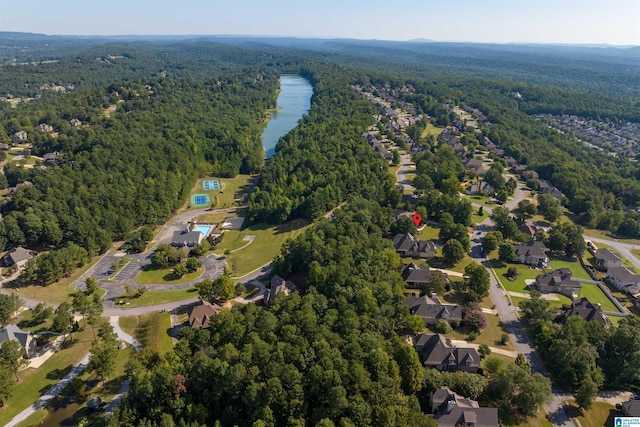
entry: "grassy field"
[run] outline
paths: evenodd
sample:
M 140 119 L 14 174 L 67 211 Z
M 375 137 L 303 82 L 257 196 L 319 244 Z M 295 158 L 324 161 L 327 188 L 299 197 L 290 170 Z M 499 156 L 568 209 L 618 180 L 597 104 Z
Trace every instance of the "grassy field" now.
M 439 237 L 439 228 L 434 226 L 426 225 L 416 236 L 421 240 L 435 240 L 437 241 Z
M 565 305 L 571 305 L 571 299 L 563 295 L 558 294 L 558 300 L 550 300 L 549 302 L 552 307 L 560 309 Z M 513 306 L 519 307 L 520 302 L 527 300 L 528 298 L 517 297 L 515 296 L 510 296 Z
M 527 419 L 525 422 L 519 424 L 511 423 L 505 418 L 504 414 L 499 411 L 499 418 L 502 423 L 503 427 L 553 427 L 553 424 L 552 424 L 543 408 L 541 408 L 538 413 L 536 417 Z
M 126 305 L 122 306 L 123 308 L 145 306 L 162 304 L 191 298 L 197 296 L 197 290 L 194 288 L 190 288 L 183 290 L 173 291 L 169 290 L 165 291 L 146 291 L 141 297 L 128 300 Z
M 187 202 L 188 208 L 201 208 L 204 206 L 190 206 L 191 194 L 208 194 L 212 202 L 212 208 L 225 208 L 240 205 L 235 200 L 236 193 L 246 193 L 248 194 L 254 183 L 259 179 L 259 175 L 252 175 L 240 174 L 233 178 L 226 178 L 208 177 L 198 180 L 192 190 Z M 220 181 L 221 190 L 204 191 L 202 183 L 205 180 L 211 180 L 216 179 Z
M 498 316 L 490 314 L 485 314 L 488 320 L 488 327 L 478 335 L 476 339 L 470 342 L 477 344 L 485 344 L 492 347 L 502 348 L 506 350 L 516 350 L 514 345 L 510 340 L 506 346 L 504 346 L 499 342 L 502 335 L 505 331 Z M 446 335 L 448 338 L 456 340 L 467 340 L 469 334 L 469 330 L 463 327 L 461 327 Z
M 465 267 L 470 264 L 473 260 L 469 255 L 465 255 L 462 261 L 454 265 L 451 264 L 445 261 L 441 254 L 441 249 L 436 248 L 436 256 L 428 260 L 427 263 L 430 267 L 435 268 L 449 270 L 461 273 L 464 273 Z M 450 279 L 457 280 L 461 280 L 461 278 L 452 276 Z
M 216 249 L 216 253 L 222 255 L 228 250 L 234 250 L 246 246 L 242 249 L 225 255 L 226 262 L 234 277 L 241 277 L 272 261 L 275 256 L 279 254 L 282 246 L 287 239 L 292 239 L 301 234 L 308 226 L 308 221 L 299 219 L 277 226 L 268 226 L 264 224 L 253 225 L 242 230 L 230 230 L 225 232 L 222 241 Z M 247 246 L 248 241 L 242 240 L 247 236 L 254 236 L 254 240 Z
M 510 263 L 505 265 L 497 260 L 490 260 L 495 273 L 503 287 L 508 291 L 513 292 L 518 292 L 529 293 L 530 291 L 527 287 L 525 281 L 535 279 L 538 275 L 542 273 L 542 270 L 537 269 L 535 270 L 524 264 L 515 264 Z M 507 272 L 510 267 L 516 268 L 518 272 L 517 280 L 510 280 L 506 278 Z
M 591 278 L 587 272 L 578 261 L 571 260 L 560 258 L 551 258 L 551 271 L 562 268 L 568 268 L 572 273 L 572 277 L 575 279 L 584 279 L 591 280 Z
M 145 348 L 150 348 L 161 354 L 163 354 L 171 350 L 173 346 L 170 334 L 171 324 L 170 316 L 169 312 L 157 312 L 144 315 L 138 316 L 119 317 L 119 322 L 122 329 L 142 343 Z
M 592 407 L 587 412 L 580 409 L 573 399 L 569 401 L 569 402 L 565 407 L 567 414 L 572 418 L 576 418 L 582 427 L 589 427 L 614 426 L 614 418 L 617 413 L 615 407 L 608 403 L 604 402 L 594 402 Z
M 69 388 L 58 398 L 53 400 L 48 409 L 40 409 L 19 426 L 48 425 L 80 425 L 87 424 L 95 426 L 105 425 L 101 412 L 91 413 L 86 406 L 86 402 L 91 398 L 98 397 L 107 402 L 113 398 L 125 379 L 124 374 L 125 365 L 128 360 L 135 352 L 133 346 L 119 352 L 116 362 L 116 369 L 113 379 L 107 380 L 104 386 L 98 382 L 95 374 L 86 372 L 78 377 L 88 384 L 84 400 L 69 396 L 73 391 Z
M 434 135 L 434 137 L 436 137 L 446 128 L 438 127 L 437 127 L 430 123 L 427 123 L 427 127 L 422 131 L 421 138 L 425 138 L 429 135 Z
M 596 284 L 584 284 L 583 282 L 582 287 L 580 294 L 580 297 L 587 297 L 591 303 L 597 303 L 601 304 L 602 310 L 606 311 L 619 312 L 617 308 L 613 303 Z
M 195 280 L 203 274 L 204 270 L 202 267 L 194 272 L 185 274 L 184 276 L 178 279 L 173 279 L 172 268 L 157 269 L 150 265 L 146 265 L 143 269 L 136 277 L 136 281 L 141 284 L 166 284 L 170 285 L 187 283 L 191 281 Z
M 0 425 L 5 425 L 16 415 L 34 402 L 47 390 L 62 379 L 89 351 L 93 338 L 91 328 L 73 334 L 73 345 L 67 348 L 61 349 L 52 356 L 38 369 L 28 368 L 24 371 L 18 373 L 20 380 L 15 389 L 12 397 L 6 401 L 4 406 L 0 410 Z

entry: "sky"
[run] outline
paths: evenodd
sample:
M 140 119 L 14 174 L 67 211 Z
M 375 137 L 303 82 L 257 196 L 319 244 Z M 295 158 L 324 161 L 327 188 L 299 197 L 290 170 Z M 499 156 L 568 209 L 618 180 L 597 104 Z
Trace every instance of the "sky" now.
M 438 41 L 460 41 L 496 43 L 552 43 L 640 45 L 640 0 L 323 0 L 22 0 L 0 0 L 0 30 L 61 35 L 241 35 L 398 40 L 426 39 Z

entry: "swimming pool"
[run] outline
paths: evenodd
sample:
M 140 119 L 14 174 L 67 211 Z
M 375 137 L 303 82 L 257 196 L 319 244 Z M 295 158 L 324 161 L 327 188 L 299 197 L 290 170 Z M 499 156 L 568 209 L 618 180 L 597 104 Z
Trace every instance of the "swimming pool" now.
M 208 225 L 198 225 L 193 228 L 193 231 L 197 231 L 203 234 L 204 237 L 207 237 L 213 227 L 214 226 Z

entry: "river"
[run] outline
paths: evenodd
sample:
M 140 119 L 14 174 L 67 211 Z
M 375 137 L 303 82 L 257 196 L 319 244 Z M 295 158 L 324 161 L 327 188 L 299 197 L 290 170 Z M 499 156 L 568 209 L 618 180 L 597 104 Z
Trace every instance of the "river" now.
M 262 134 L 262 141 L 266 154 L 267 158 L 272 156 L 275 152 L 275 147 L 281 137 L 285 135 L 298 124 L 298 121 L 303 115 L 308 113 L 310 108 L 313 89 L 308 80 L 300 76 L 294 75 L 283 75 L 280 79 L 280 91 L 278 95 L 277 102 L 278 109 L 270 113 L 270 118 Z

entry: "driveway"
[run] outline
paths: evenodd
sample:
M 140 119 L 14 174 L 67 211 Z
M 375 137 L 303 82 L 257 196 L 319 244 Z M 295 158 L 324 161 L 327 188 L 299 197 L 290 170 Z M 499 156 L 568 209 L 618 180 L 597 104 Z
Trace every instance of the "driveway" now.
M 407 154 L 401 154 L 401 165 L 396 174 L 396 181 L 401 184 L 404 190 L 408 190 L 412 191 L 415 190 L 415 187 L 411 185 L 411 183 L 407 176 L 409 170 L 415 167 L 411 159 L 411 156 Z

